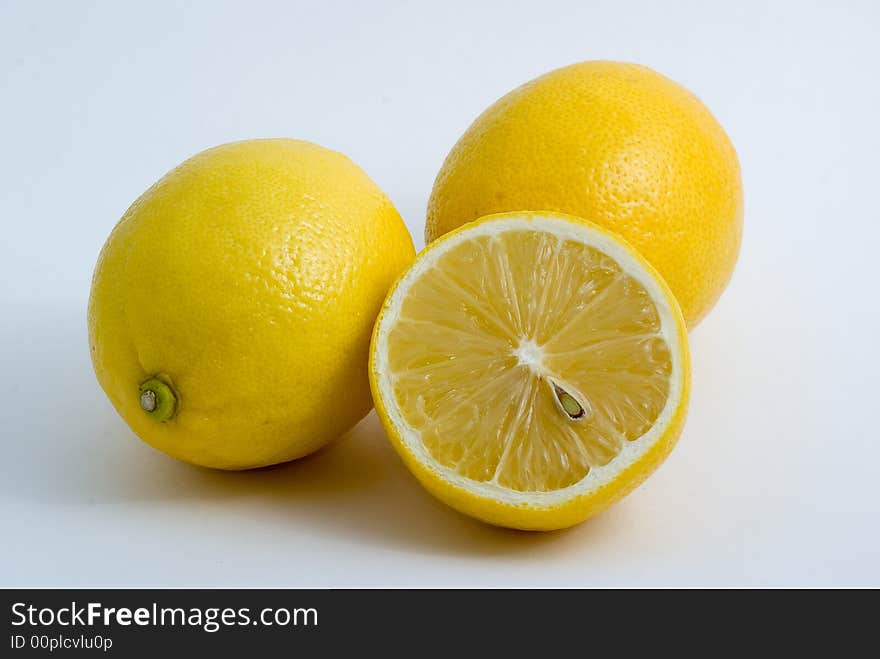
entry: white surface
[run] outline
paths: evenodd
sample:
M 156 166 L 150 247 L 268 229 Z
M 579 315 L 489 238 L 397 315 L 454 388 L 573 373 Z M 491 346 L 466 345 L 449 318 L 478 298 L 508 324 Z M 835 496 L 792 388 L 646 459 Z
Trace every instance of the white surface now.
M 0 7 L 0 219 L 2 223 L 0 397 L 3 417 L 0 462 L 0 585 L 270 585 L 274 586 L 437 585 L 880 585 L 880 438 L 878 428 L 880 206 L 877 201 L 880 103 L 880 5 L 872 2 L 822 3 L 487 2 L 389 3 L 75 3 L 4 1 Z M 105 237 L 128 204 L 166 170 L 204 147 L 256 136 L 298 136 L 347 152 L 392 196 L 421 246 L 424 209 L 434 175 L 455 139 L 485 106 L 519 83 L 559 65 L 597 57 L 646 63 L 691 88 L 708 104 L 732 137 L 742 161 L 747 203 L 745 236 L 738 270 L 722 301 L 691 337 L 694 369 L 690 419 L 677 450 L 653 478 L 613 510 L 569 532 L 538 535 L 495 530 L 459 516 L 429 498 L 393 455 L 373 415 L 329 450 L 290 466 L 244 474 L 210 473 L 178 464 L 139 442 L 116 415 L 93 379 L 86 343 L 85 308 L 92 267 Z

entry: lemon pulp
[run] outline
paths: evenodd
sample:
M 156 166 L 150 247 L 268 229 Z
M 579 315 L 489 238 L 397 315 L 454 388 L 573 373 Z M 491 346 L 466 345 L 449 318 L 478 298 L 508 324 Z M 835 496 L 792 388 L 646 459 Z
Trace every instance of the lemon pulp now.
M 466 479 L 520 492 L 546 492 L 566 488 L 584 479 L 592 470 L 610 464 L 628 443 L 639 439 L 654 425 L 669 399 L 673 359 L 655 301 L 642 284 L 606 253 L 570 237 L 525 226 L 477 236 L 453 245 L 411 283 L 387 339 L 387 373 L 396 408 L 435 462 Z

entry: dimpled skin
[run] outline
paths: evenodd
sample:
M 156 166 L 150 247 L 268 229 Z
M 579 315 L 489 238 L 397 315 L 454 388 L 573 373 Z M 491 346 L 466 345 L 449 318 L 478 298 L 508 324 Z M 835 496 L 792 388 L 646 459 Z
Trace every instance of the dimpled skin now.
M 661 273 L 677 297 L 689 328 L 693 328 L 715 304 L 731 277 L 741 243 L 743 200 L 739 162 L 730 140 L 706 107 L 684 87 L 641 65 L 597 61 L 578 63 L 549 73 L 514 90 L 489 107 L 467 130 L 447 157 L 436 180 L 428 207 L 425 235 L 427 243 L 465 223 L 488 214 L 509 211 L 552 210 L 584 217 L 621 235 Z
M 128 209 L 104 245 L 94 274 L 88 312 L 91 355 L 98 380 L 120 415 L 145 442 L 183 461 L 221 469 L 245 469 L 287 461 L 312 452 L 349 429 L 372 408 L 367 370 L 368 350 L 373 323 L 391 283 L 415 256 L 411 238 L 391 202 L 364 172 L 342 154 L 302 141 L 275 138 L 226 144 L 198 154 L 164 176 Z M 153 375 L 170 383 L 178 398 L 176 415 L 163 423 L 141 410 L 139 385 Z

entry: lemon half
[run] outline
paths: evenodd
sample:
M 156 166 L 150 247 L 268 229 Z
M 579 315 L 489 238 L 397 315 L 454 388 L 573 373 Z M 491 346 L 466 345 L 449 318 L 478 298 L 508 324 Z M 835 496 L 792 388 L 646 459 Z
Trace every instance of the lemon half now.
M 492 524 L 523 529 L 559 529 L 578 523 L 622 498 L 654 470 L 674 446 L 684 422 L 689 392 L 689 357 L 684 319 L 668 286 L 641 256 L 618 238 L 598 226 L 564 214 L 545 212 L 494 214 L 460 228 L 427 247 L 389 293 L 375 328 L 371 348 L 370 379 L 378 413 L 394 446 L 412 472 L 431 493 L 455 509 Z

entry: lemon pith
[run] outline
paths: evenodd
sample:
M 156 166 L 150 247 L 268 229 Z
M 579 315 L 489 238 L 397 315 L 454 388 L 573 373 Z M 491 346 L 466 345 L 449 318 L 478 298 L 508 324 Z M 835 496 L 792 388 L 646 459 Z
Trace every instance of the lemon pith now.
M 437 176 L 427 210 L 425 237 L 428 243 L 455 228 L 484 215 L 528 209 L 546 209 L 584 217 L 622 236 L 659 271 L 677 297 L 689 327 L 694 327 L 716 303 L 732 275 L 742 239 L 743 195 L 738 157 L 725 131 L 699 99 L 677 83 L 644 66 L 615 62 L 594 61 L 575 64 L 545 74 L 508 93 L 485 110 L 464 133 L 450 151 Z
M 389 286 L 414 256 L 411 238 L 395 207 L 370 178 L 344 155 L 298 139 L 264 139 L 226 144 L 197 154 L 164 176 L 128 208 L 103 247 L 93 278 L 88 314 L 91 355 L 98 381 L 119 413 L 141 439 L 169 455 L 198 465 L 226 469 L 246 469 L 286 461 L 308 454 L 344 433 L 372 408 L 366 365 L 372 326 Z M 345 390 L 346 406 L 328 405 Z
M 577 218 L 551 213 L 512 213 L 482 218 L 428 247 L 390 292 L 373 334 L 370 375 L 377 409 L 396 448 L 413 472 L 433 494 L 459 510 L 491 523 L 519 528 L 550 529 L 571 525 L 604 508 L 642 480 L 672 447 L 683 423 L 689 387 L 689 366 L 683 318 L 667 286 L 638 255 L 612 235 Z

